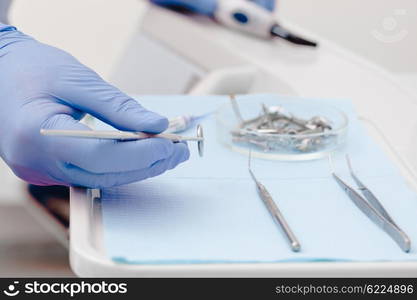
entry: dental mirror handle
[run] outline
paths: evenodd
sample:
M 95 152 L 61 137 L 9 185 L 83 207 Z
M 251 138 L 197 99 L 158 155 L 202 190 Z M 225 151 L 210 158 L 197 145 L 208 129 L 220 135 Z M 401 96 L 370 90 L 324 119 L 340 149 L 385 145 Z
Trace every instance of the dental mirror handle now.
M 101 139 L 124 140 L 135 140 L 156 137 L 168 139 L 174 141 L 201 141 L 205 140 L 201 137 L 186 137 L 174 134 L 167 133 L 155 134 L 149 134 L 141 132 L 134 132 L 112 131 L 98 131 L 90 130 L 92 131 L 82 130 L 61 130 L 45 129 L 41 129 L 40 132 L 42 135 L 49 136 L 72 137 L 78 138 L 95 139 Z

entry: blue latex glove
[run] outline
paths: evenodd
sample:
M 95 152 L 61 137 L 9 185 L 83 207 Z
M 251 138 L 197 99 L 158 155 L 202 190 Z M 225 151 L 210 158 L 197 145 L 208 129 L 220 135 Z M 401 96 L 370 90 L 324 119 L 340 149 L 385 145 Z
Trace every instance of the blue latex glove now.
M 19 177 L 31 183 L 41 185 L 73 185 L 91 187 L 107 187 L 130 183 L 158 175 L 188 159 L 189 153 L 187 145 L 183 143 L 175 144 L 168 140 L 157 138 L 128 142 L 51 137 L 40 135 L 40 129 L 62 129 L 89 130 L 88 126 L 78 123 L 84 113 L 89 113 L 121 130 L 139 131 L 158 133 L 165 130 L 168 124 L 167 119 L 140 106 L 136 101 L 104 81 L 94 72 L 80 63 L 68 53 L 41 43 L 9 26 L 0 25 L 0 155 Z
M 153 3 L 164 6 L 171 6 L 182 7 L 191 11 L 202 14 L 211 16 L 214 12 L 217 4 L 217 0 L 151 0 Z M 248 0 L 254 2 L 267 9 L 273 11 L 275 6 L 275 0 Z

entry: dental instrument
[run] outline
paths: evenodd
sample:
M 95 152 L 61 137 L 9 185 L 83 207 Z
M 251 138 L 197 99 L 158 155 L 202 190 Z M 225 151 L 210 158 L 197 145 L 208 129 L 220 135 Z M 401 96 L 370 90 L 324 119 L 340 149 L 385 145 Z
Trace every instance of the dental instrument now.
M 211 114 L 212 113 L 209 113 L 201 115 L 194 116 L 196 115 L 183 115 L 175 117 L 171 119 L 169 119 L 169 124 L 168 129 L 164 132 L 167 133 L 180 133 L 187 130 L 191 128 L 200 120 Z
M 47 136 L 72 137 L 76 138 L 97 139 L 106 139 L 126 141 L 133 140 L 137 140 L 151 138 L 162 138 L 170 140 L 174 142 L 189 141 L 196 141 L 198 144 L 198 151 L 201 158 L 203 156 L 204 146 L 204 137 L 202 127 L 201 125 L 197 125 L 197 135 L 194 137 L 188 137 L 170 133 L 150 134 L 142 132 L 133 132 L 109 130 L 98 131 L 94 130 L 64 130 L 42 129 L 40 131 L 41 134 Z
M 329 143 L 336 138 L 332 131 L 332 122 L 323 116 L 314 116 L 309 119 L 304 119 L 296 116 L 289 112 L 283 106 L 267 106 L 261 103 L 261 111 L 260 115 L 254 118 L 246 120 L 242 117 L 238 103 L 234 94 L 229 96 L 234 115 L 238 121 L 237 125 L 231 132 L 234 142 L 242 144 L 247 144 L 261 149 L 265 152 L 284 149 L 301 152 L 308 152 L 317 150 Z
M 301 250 L 301 246 L 295 235 L 292 231 L 284 217 L 274 201 L 272 197 L 264 185 L 258 181 L 253 172 L 251 168 L 251 151 L 249 151 L 248 165 L 248 169 L 251 176 L 256 185 L 258 194 L 264 203 L 270 214 L 277 225 L 281 228 L 285 235 L 293 252 L 297 252 Z
M 359 179 L 354 173 L 349 156 L 346 154 L 346 159 L 349 170 L 352 177 L 356 183 L 359 191 L 363 194 L 364 198 L 352 187 L 343 181 L 335 172 L 331 155 L 329 155 L 329 162 L 332 174 L 333 177 L 357 207 L 370 219 L 390 236 L 399 246 L 404 252 L 409 252 L 411 247 L 411 240 L 407 235 L 393 220 L 380 202 L 376 197 Z
M 219 0 L 216 11 L 214 12 L 214 16 L 217 21 L 226 26 L 260 37 L 265 38 L 278 37 L 288 41 L 289 42 L 294 44 L 314 47 L 318 46 L 316 42 L 310 41 L 291 33 L 276 22 L 273 14 L 269 11 L 261 7 L 250 1 L 240 0 Z
M 229 98 L 231 102 L 232 106 L 232 108 L 236 117 L 239 121 L 240 122 L 240 126 L 244 126 L 242 125 L 245 124 L 245 121 L 242 116 L 238 105 L 236 99 L 235 95 L 231 94 L 230 96 L 229 94 Z M 258 120 L 258 118 L 255 119 Z

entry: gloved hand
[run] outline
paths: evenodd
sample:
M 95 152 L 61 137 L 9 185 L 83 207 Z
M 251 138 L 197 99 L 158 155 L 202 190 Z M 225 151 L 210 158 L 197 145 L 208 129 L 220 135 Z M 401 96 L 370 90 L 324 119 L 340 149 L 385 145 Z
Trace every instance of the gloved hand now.
M 136 101 L 104 81 L 94 72 L 80 63 L 68 53 L 41 43 L 9 26 L 0 23 L 0 155 L 18 176 L 28 182 L 39 185 L 71 185 L 101 188 L 130 183 L 158 175 L 188 159 L 190 153 L 185 143 L 173 143 L 168 140 L 157 138 L 125 142 L 106 140 L 94 140 L 67 138 L 40 135 L 40 129 L 61 129 L 90 130 L 78 121 L 86 112 L 121 130 L 138 131 L 157 133 L 164 131 L 168 124 L 167 119 L 140 106 Z
M 214 12 L 216 8 L 217 2 L 219 0 L 151 0 L 153 3 L 164 6 L 171 6 L 182 7 L 191 11 L 202 14 L 211 16 Z M 275 5 L 275 0 L 247 0 L 252 1 L 269 10 L 273 12 Z

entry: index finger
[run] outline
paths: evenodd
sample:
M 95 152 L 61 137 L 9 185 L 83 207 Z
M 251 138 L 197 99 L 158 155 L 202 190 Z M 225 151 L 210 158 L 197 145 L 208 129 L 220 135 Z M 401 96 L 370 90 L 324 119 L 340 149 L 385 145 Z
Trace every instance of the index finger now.
M 61 137 L 48 137 L 44 136 L 48 144 L 48 151 L 62 162 L 69 163 L 93 173 L 126 172 L 148 168 L 158 161 L 169 158 L 173 154 L 175 145 L 169 140 L 158 138 L 151 138 L 133 141 L 123 141 L 92 139 L 69 138 Z M 53 121 L 48 124 L 53 124 L 53 128 L 49 127 L 44 127 L 44 129 L 61 129 L 84 130 L 91 130 L 91 129 L 75 120 L 71 116 L 65 115 L 55 115 Z

